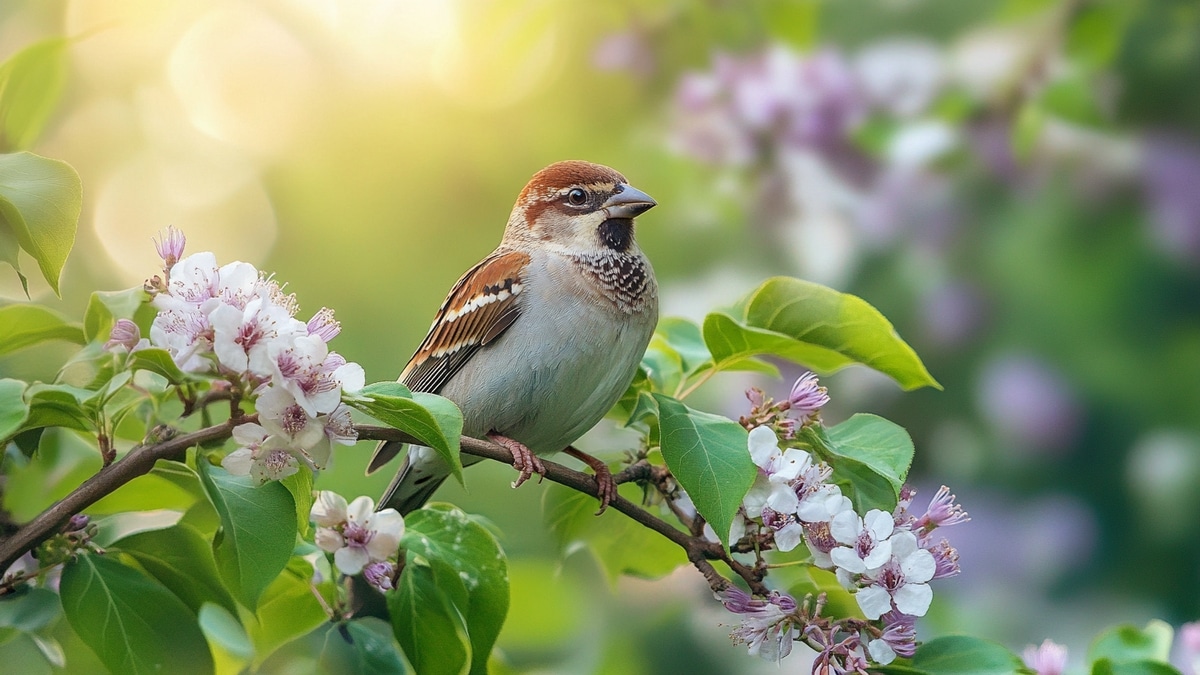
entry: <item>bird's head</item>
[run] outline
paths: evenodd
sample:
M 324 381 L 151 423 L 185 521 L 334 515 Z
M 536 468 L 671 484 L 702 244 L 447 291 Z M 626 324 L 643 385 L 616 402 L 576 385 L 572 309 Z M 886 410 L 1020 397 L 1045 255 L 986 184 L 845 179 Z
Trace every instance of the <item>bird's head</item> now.
M 657 204 L 650 196 L 630 185 L 620 173 L 608 167 L 584 161 L 570 160 L 555 163 L 536 173 L 521 192 L 510 216 L 505 233 L 505 241 L 524 241 L 577 252 L 628 251 L 634 246 L 634 218 Z

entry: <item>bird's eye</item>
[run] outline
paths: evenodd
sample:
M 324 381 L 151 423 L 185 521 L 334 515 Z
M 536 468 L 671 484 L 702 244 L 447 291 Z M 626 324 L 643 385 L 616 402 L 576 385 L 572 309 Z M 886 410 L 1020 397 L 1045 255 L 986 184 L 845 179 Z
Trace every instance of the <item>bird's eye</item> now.
M 567 193 L 567 200 L 570 205 L 577 206 L 584 206 L 587 202 L 587 195 L 586 191 L 580 188 L 574 188 Z

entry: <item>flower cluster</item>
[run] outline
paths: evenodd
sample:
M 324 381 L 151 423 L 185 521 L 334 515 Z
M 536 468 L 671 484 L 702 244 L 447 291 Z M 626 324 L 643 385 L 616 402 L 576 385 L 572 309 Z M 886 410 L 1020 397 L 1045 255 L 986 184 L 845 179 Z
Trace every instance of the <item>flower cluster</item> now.
M 800 448 L 782 447 L 776 430 L 782 430 L 785 440 L 795 436 L 796 425 L 815 424 L 817 411 L 829 398 L 811 373 L 799 380 L 786 401 L 774 405 L 757 390 L 748 394 L 755 408 L 742 423 L 751 427 L 748 444 L 751 457 L 760 470 L 755 482 L 743 501 L 741 518 L 735 520 L 730 540 L 740 540 L 751 527 L 766 535 L 778 551 L 790 551 L 804 542 L 815 566 L 834 571 L 843 587 L 854 592 L 859 607 L 869 622 L 850 631 L 845 625 L 826 629 L 821 639 L 794 614 L 776 612 L 763 605 L 754 613 L 731 608 L 748 616 L 733 638 L 751 643 L 751 652 L 782 658 L 790 647 L 765 650 L 747 636 L 752 635 L 759 640 L 779 638 L 779 631 L 767 631 L 768 626 L 791 625 L 797 638 L 826 649 L 826 657 L 841 668 L 863 657 L 884 665 L 899 655 L 910 656 L 915 649 L 915 619 L 926 614 L 933 596 L 929 581 L 959 574 L 958 554 L 946 539 L 932 536 L 938 528 L 967 521 L 967 515 L 943 485 L 920 516 L 909 511 L 915 491 L 905 485 L 893 513 L 872 509 L 860 515 L 838 485 L 829 482 L 831 467 Z M 783 410 L 799 411 L 800 420 L 783 419 Z M 795 600 L 769 602 L 774 607 L 795 606 Z M 842 632 L 850 636 L 834 640 Z
M 368 583 L 381 591 L 393 588 L 399 545 L 405 529 L 403 517 L 394 509 L 388 508 L 376 512 L 373 500 L 363 495 L 348 503 L 342 496 L 330 491 L 319 491 L 309 516 L 316 525 L 315 542 L 318 547 L 333 555 L 335 565 L 340 572 L 347 575 L 363 574 Z
M 239 448 L 227 456 L 222 465 L 233 474 L 253 476 L 259 483 L 282 478 L 298 471 L 301 465 L 311 469 L 325 468 L 334 444 L 353 444 L 356 439 L 348 408 L 341 403 L 342 392 L 359 391 L 365 383 L 364 370 L 327 347 L 341 329 L 331 310 L 324 308 L 305 323 L 295 318 L 298 308 L 294 295 L 285 293 L 279 284 L 246 262 L 233 262 L 220 267 L 211 251 L 184 256 L 185 236 L 171 227 L 156 246 L 164 264 L 164 277 L 154 276 L 146 285 L 158 312 L 151 327 L 149 345 L 166 350 L 182 370 L 225 380 L 239 396 L 255 397 L 259 423 L 241 425 L 233 432 Z M 109 344 L 131 350 L 143 345 L 132 322 L 117 322 Z

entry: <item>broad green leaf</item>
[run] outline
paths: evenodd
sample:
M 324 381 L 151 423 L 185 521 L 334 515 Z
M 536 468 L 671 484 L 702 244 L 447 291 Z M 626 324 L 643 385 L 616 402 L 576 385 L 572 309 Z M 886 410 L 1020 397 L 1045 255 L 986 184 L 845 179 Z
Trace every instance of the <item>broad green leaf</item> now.
M 1088 67 L 1097 69 L 1107 67 L 1119 52 L 1130 11 L 1116 3 L 1095 3 L 1080 7 L 1074 14 L 1071 24 L 1067 32 L 1065 50 L 1068 56 Z
M 433 394 L 421 393 L 411 393 L 404 385 L 394 382 L 381 382 L 368 385 L 355 395 L 344 400 L 347 404 L 392 427 L 408 433 L 436 451 L 447 463 L 456 479 L 462 484 L 462 467 L 460 455 L 460 439 L 462 432 L 462 415 L 456 406 L 447 399 Z
M 295 506 L 296 517 L 298 532 L 301 537 L 307 537 L 310 529 L 310 512 L 314 502 L 313 486 L 314 476 L 311 470 L 303 469 L 279 481 L 291 493 Z
M 1104 123 L 1104 116 L 1101 110 L 1097 95 L 1088 79 L 1081 73 L 1074 73 L 1049 84 L 1040 94 L 1039 99 L 1042 110 L 1049 114 L 1075 124 L 1094 127 Z
M 1025 102 L 1020 108 L 1013 123 L 1011 138 L 1012 151 L 1015 158 L 1023 162 L 1028 161 L 1037 147 L 1046 121 L 1045 111 L 1038 102 L 1030 100 Z
M 116 320 L 122 318 L 134 320 L 140 327 L 147 327 L 155 314 L 155 308 L 148 303 L 149 297 L 143 288 L 137 287 L 120 291 L 97 291 L 92 293 L 84 314 L 84 333 L 88 341 L 100 340 L 107 341 Z
M 288 490 L 277 482 L 270 482 L 256 487 L 249 476 L 234 476 L 202 459 L 197 464 L 202 482 L 221 519 L 221 531 L 214 545 L 217 568 L 226 585 L 242 605 L 254 609 L 262 592 L 284 569 L 293 550 L 296 538 L 296 521 L 295 504 Z
M 454 603 L 465 621 L 473 656 L 470 672 L 476 675 L 486 675 L 487 659 L 504 622 L 509 604 L 509 591 L 506 561 L 502 550 L 492 533 L 457 508 L 447 504 L 432 504 L 407 516 L 402 548 L 431 561 L 442 562 L 455 569 L 466 590 L 466 604 Z
M 172 384 L 181 384 L 187 377 L 174 361 L 167 351 L 159 348 L 139 349 L 131 354 L 129 364 L 130 368 L 136 370 L 146 370 L 158 374 Z
M 393 637 L 391 628 L 382 620 L 372 617 L 331 624 L 326 633 L 325 645 L 318 660 L 322 673 L 353 673 L 361 675 L 405 675 L 410 671 Z
M 27 384 L 18 380 L 5 378 L 0 380 L 0 440 L 7 440 L 19 432 L 29 413 L 29 408 L 23 397 Z
M 309 569 L 305 571 L 289 566 L 268 586 L 261 597 L 254 621 L 246 622 L 245 627 L 254 644 L 254 663 L 256 667 L 261 664 L 280 647 L 296 638 L 310 633 L 329 620 L 313 593 L 312 568 L 307 561 L 303 561 Z
M 29 296 L 28 279 L 22 272 L 20 268 L 20 246 L 15 232 L 0 218 L 0 262 L 7 262 L 16 272 L 27 299 Z
M 656 333 L 652 337 L 642 358 L 640 366 L 652 384 L 653 390 L 670 393 L 675 391 L 684 376 L 684 368 L 681 355 L 667 341 L 661 334 Z
M 60 589 L 65 616 L 82 641 L 92 649 L 109 670 L 115 673 L 212 673 L 212 658 L 195 616 L 182 601 L 152 578 L 109 557 L 83 552 L 64 566 Z
M 96 534 L 91 538 L 94 543 L 104 548 L 112 546 L 115 542 L 139 533 L 170 528 L 179 523 L 183 514 L 181 511 L 165 509 L 155 509 L 143 511 L 127 511 L 115 512 L 111 515 L 93 518 L 92 522 L 96 527 Z M 95 513 L 94 508 L 89 508 L 89 513 Z
M 597 505 L 596 498 L 553 483 L 545 489 L 543 495 L 543 513 L 546 524 L 554 535 L 560 550 L 564 555 L 584 544 L 606 572 L 610 582 L 615 583 L 622 574 L 652 579 L 667 575 L 679 566 L 687 563 L 686 555 L 681 548 L 664 537 L 610 508 L 600 515 L 596 515 Z M 636 503 L 642 499 L 641 489 L 635 484 L 624 484 L 618 487 L 623 496 Z
M 58 594 L 44 588 L 19 587 L 17 591 L 5 596 L 0 596 L 0 644 L 16 633 L 33 633 L 49 626 L 62 615 L 61 605 Z
M 465 598 L 466 591 L 455 569 L 445 562 L 426 559 L 410 552 L 406 566 L 400 576 L 396 589 L 386 597 L 394 634 L 415 671 L 423 675 L 465 675 L 472 670 L 472 646 L 463 617 L 453 598 Z
M 862 514 L 873 508 L 891 512 L 895 506 L 915 453 L 913 442 L 903 428 L 883 418 L 874 415 L 859 413 L 839 425 L 827 429 L 816 425 L 807 426 L 800 432 L 800 438 L 810 446 L 819 458 L 830 464 L 834 470 L 831 480 L 842 487 L 844 493 Z
M 711 524 L 723 543 L 728 544 L 730 527 L 744 497 L 754 482 L 757 470 L 748 452 L 747 432 L 741 425 L 726 418 L 694 410 L 668 396 L 653 394 L 659 408 L 660 444 L 663 456 L 672 473 L 693 501 L 698 512 Z
M 0 151 L 9 152 L 28 148 L 34 143 L 57 104 L 62 93 L 67 71 L 66 38 L 51 38 L 22 49 L 0 65 Z
M 0 307 L 0 356 L 36 344 L 52 340 L 64 340 L 80 344 L 85 342 L 83 332 L 79 325 L 72 323 L 54 311 L 38 305 L 28 304 L 15 304 Z
M 1169 624 L 1158 620 L 1149 622 L 1143 630 L 1128 624 L 1113 627 L 1102 633 L 1090 647 L 1088 653 L 1090 662 L 1106 658 L 1114 664 L 1143 660 L 1168 661 L 1174 631 Z
M 27 389 L 25 395 L 29 408 L 29 414 L 22 426 L 23 430 L 47 427 L 62 427 L 87 432 L 96 429 L 91 413 L 85 408 L 83 401 L 92 396 L 94 392 L 65 385 L 33 384 Z
M 1115 662 L 1107 658 L 1096 660 L 1092 665 L 1091 675 L 1181 675 L 1180 671 L 1167 663 L 1159 661 L 1142 660 Z
M 206 601 L 201 607 L 198 613 L 198 623 L 205 637 L 211 642 L 219 646 L 227 652 L 242 659 L 251 659 L 254 655 L 254 648 L 244 628 L 233 613 L 223 606 Z
M 231 612 L 238 611 L 233 598 L 223 585 L 218 574 L 211 547 L 198 530 L 184 524 L 178 524 L 172 527 L 136 533 L 119 540 L 113 546 L 135 558 L 143 569 L 174 593 L 194 612 L 199 612 L 204 602 L 215 602 Z
M 912 666 L 931 675 L 1002 675 L 1024 673 L 1024 664 L 1017 656 L 998 643 L 966 636 L 944 636 L 927 642 L 920 646 L 912 659 Z
M 686 319 L 675 317 L 669 317 L 661 320 L 656 330 L 656 335 L 660 335 L 680 356 L 685 374 L 692 374 L 711 360 L 711 355 L 705 343 L 700 327 L 695 323 Z
M 78 175 L 69 164 L 25 152 L 0 155 L 0 223 L 14 234 L 19 245 L 37 261 L 44 277 L 54 292 L 59 295 L 59 279 L 68 255 L 73 246 L 82 202 L 82 186 Z
M 714 313 L 705 318 L 703 334 L 717 370 L 726 370 L 754 356 L 775 355 L 802 364 L 822 373 L 829 373 L 855 363 L 867 366 L 886 374 L 907 390 L 927 386 L 941 387 L 928 372 L 912 348 L 897 335 L 891 323 L 866 301 L 811 282 L 785 277 L 776 277 L 766 281 L 739 303 L 733 313 Z

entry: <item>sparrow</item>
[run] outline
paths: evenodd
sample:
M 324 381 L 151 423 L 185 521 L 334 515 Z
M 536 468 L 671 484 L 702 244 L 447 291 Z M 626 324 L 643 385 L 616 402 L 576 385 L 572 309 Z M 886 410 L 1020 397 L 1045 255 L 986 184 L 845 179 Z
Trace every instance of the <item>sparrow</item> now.
M 617 491 L 605 462 L 568 447 L 603 417 L 630 385 L 658 321 L 657 285 L 651 265 L 634 240 L 634 219 L 657 204 L 610 167 L 583 161 L 561 161 L 538 171 L 519 194 L 498 247 L 459 278 L 438 310 L 429 331 L 398 379 L 412 391 L 440 394 L 454 402 L 463 412 L 465 436 L 489 439 L 509 449 L 520 474 L 513 487 L 546 470 L 539 458 L 564 451 L 589 465 L 595 472 L 602 512 Z M 421 507 L 450 473 L 448 465 L 430 448 L 413 445 L 378 505 L 406 514 Z M 366 471 L 375 472 L 399 453 L 403 444 L 385 441 L 379 445 Z M 463 455 L 464 467 L 481 459 Z

